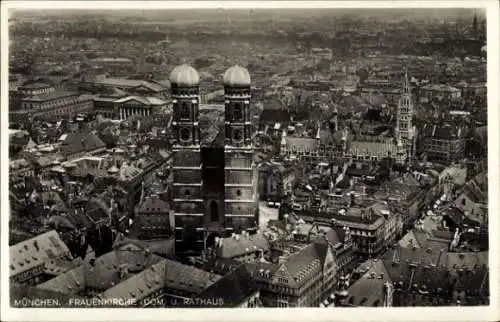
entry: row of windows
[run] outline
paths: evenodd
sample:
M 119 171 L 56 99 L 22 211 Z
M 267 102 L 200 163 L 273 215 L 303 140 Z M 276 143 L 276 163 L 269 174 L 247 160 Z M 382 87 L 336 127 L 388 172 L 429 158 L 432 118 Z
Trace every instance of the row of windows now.
M 250 95 L 251 93 L 252 92 L 248 89 L 244 89 L 228 87 L 225 87 L 224 92 L 225 95 Z
M 87 106 L 83 105 L 85 106 L 74 106 L 63 108 L 52 110 L 37 113 L 36 115 L 63 115 L 67 114 L 71 112 L 75 112 L 84 111 L 88 109 L 91 109 L 91 106 Z
M 175 84 L 172 88 L 172 94 L 173 96 L 180 95 L 198 95 L 199 93 L 199 87 L 183 88 L 176 87 Z
M 24 102 L 23 105 L 24 108 L 35 108 L 39 107 L 44 108 L 48 108 L 56 106 L 73 104 L 77 104 L 81 102 L 81 100 L 77 97 L 76 97 L 69 99 L 55 100 L 39 103 L 30 103 Z M 91 102 L 93 101 L 88 101 Z

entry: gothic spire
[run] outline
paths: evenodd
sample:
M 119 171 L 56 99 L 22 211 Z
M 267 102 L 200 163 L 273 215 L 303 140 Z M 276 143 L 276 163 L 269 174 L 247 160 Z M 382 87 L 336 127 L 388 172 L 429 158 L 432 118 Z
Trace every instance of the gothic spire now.
M 411 93 L 410 88 L 410 82 L 408 76 L 408 69 L 409 68 L 405 67 L 403 83 L 403 94 L 409 94 Z

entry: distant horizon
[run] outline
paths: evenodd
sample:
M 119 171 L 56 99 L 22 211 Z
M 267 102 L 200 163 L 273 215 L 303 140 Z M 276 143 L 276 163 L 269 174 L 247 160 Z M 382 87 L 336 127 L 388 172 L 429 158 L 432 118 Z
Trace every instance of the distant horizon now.
M 355 18 L 378 19 L 402 19 L 430 20 L 443 19 L 447 20 L 472 18 L 476 12 L 478 18 L 485 19 L 487 14 L 483 8 L 379 8 L 372 9 L 362 8 L 282 8 L 278 9 L 260 8 L 250 8 L 240 9 L 205 8 L 190 9 L 182 8 L 158 9 L 145 8 L 140 10 L 130 9 L 104 9 L 99 8 L 77 9 L 10 9 L 10 18 L 21 19 L 25 17 L 47 17 L 93 15 L 100 18 L 114 18 L 118 19 L 129 18 L 142 18 L 149 20 L 199 18 L 201 14 L 206 20 L 219 19 L 224 17 L 247 19 L 251 15 L 255 17 L 294 18 L 338 18 L 351 16 Z

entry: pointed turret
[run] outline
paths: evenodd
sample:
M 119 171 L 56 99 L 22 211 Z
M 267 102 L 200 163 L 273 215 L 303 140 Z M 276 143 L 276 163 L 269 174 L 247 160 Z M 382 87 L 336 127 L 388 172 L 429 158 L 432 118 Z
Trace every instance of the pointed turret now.
M 333 112 L 334 131 L 335 132 L 339 131 L 338 130 L 338 111 L 336 106 L 335 105 Z
M 408 69 L 409 68 L 405 67 L 403 83 L 403 95 L 408 94 L 406 95 L 411 95 L 411 90 L 410 83 L 408 75 Z

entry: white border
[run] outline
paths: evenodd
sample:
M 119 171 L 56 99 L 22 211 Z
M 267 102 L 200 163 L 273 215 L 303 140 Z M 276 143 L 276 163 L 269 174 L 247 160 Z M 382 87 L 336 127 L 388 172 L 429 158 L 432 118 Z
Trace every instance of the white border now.
M 500 226 L 498 217 L 500 189 L 499 158 L 499 127 L 495 125 L 499 118 L 499 52 L 498 48 L 499 12 L 498 2 L 493 0 L 464 1 L 458 1 L 291 1 L 171 1 L 167 2 L 147 1 L 51 1 L 1 1 L 1 8 L 1 72 L 1 145 L 1 186 L 4 192 L 0 194 L 1 216 L 1 254 L 4 255 L 1 262 L 1 314 L 3 321 L 91 321 L 95 320 L 118 321 L 235 321 L 328 321 L 332 320 L 353 321 L 490 321 L 500 320 L 499 309 L 499 251 L 498 234 Z M 147 9 L 260 8 L 285 8 L 481 8 L 487 10 L 488 90 L 488 136 L 489 158 L 488 162 L 490 226 L 490 286 L 491 294 L 489 307 L 403 308 L 362 308 L 350 309 L 346 308 L 328 309 L 303 308 L 299 309 L 202 309 L 198 310 L 192 309 L 87 309 L 83 311 L 74 309 L 13 309 L 9 307 L 8 266 L 8 216 L 8 136 L 7 132 L 8 76 L 8 50 L 7 9 L 50 9 Z

